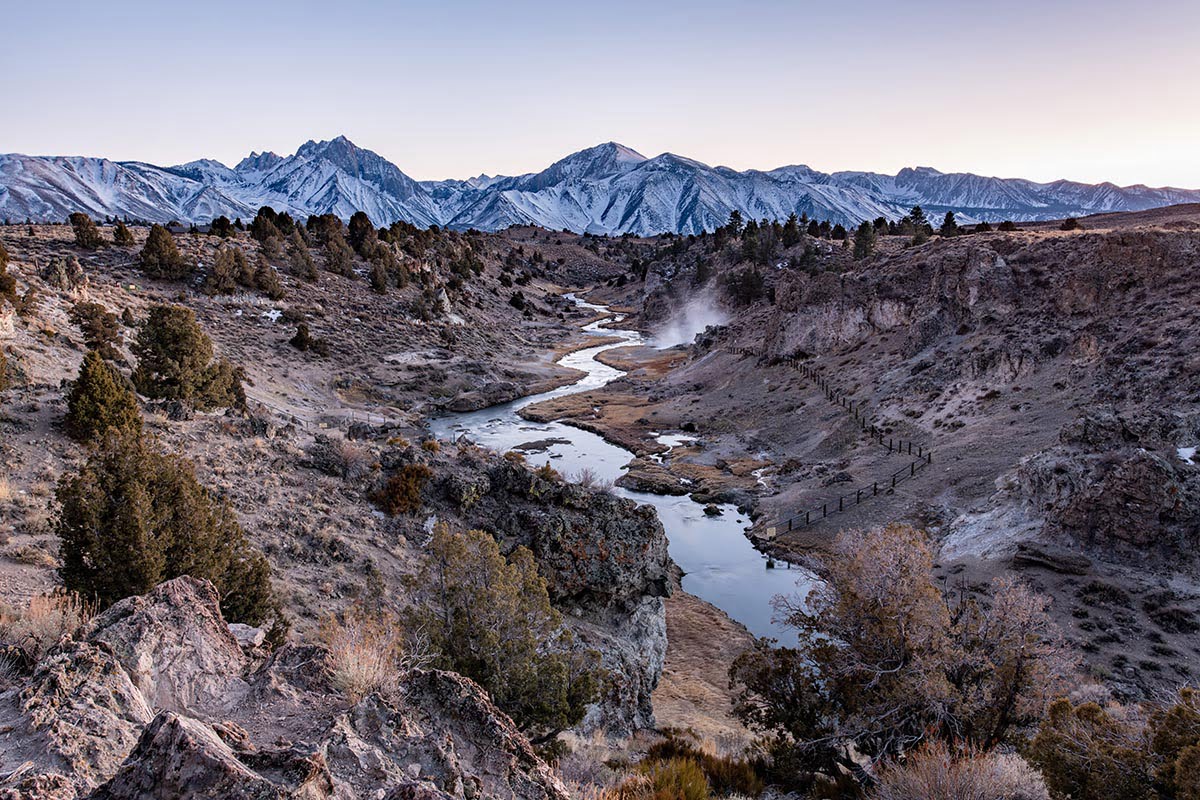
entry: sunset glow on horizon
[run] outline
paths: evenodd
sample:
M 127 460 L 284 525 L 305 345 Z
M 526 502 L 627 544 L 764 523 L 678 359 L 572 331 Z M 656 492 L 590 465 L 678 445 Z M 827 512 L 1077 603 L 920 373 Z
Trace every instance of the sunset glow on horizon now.
M 799 162 L 823 171 L 858 170 L 892 173 L 909 165 L 1005 177 L 1200 188 L 1200 47 L 1200 3 L 1168 0 L 1140 3 L 1018 1 L 988 6 L 927 0 L 904 3 L 813 4 L 774 1 L 557 4 L 548 2 L 415 4 L 377 2 L 240 4 L 223 0 L 187 8 L 144 2 L 89 4 L 66 10 L 50 4 L 10 3 L 10 34 L 0 55 L 7 90 L 0 152 L 98 156 L 166 165 L 210 157 L 232 165 L 254 149 L 290 154 L 306 140 L 344 136 L 388 158 L 416 179 L 533 172 L 571 152 L 612 139 L 651 157 L 666 150 L 715 165 L 761 170 Z

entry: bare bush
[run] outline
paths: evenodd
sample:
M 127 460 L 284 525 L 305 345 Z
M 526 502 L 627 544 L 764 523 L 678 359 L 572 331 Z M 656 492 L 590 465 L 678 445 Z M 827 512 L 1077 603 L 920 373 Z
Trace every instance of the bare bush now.
M 38 660 L 54 645 L 63 639 L 74 636 L 94 613 L 94 608 L 74 592 L 59 591 L 31 598 L 26 608 L 18 610 L 0 610 L 0 643 L 17 646 L 26 651 L 34 661 Z
M 997 752 L 981 753 L 969 750 L 956 752 L 942 742 L 934 741 L 902 760 L 884 769 L 874 789 L 869 796 L 872 800 L 983 800 L 1049 800 L 1049 793 L 1039 773 L 1017 755 Z
M 601 479 L 597 473 L 589 467 L 582 467 L 573 477 L 573 481 L 583 487 L 589 489 L 606 493 L 610 493 L 613 489 L 613 481 Z
M 332 445 L 335 457 L 339 463 L 342 476 L 351 481 L 358 481 L 370 474 L 373 462 L 371 454 L 364 448 L 346 439 L 335 439 Z

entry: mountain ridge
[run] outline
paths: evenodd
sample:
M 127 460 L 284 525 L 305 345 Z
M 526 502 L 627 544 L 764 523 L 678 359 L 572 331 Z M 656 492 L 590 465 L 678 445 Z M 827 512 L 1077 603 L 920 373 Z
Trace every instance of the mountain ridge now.
M 171 166 L 80 156 L 0 155 L 0 219 L 62 220 L 72 211 L 156 221 L 207 222 L 216 216 L 249 217 L 263 204 L 299 216 L 332 213 L 344 219 L 361 210 L 380 226 L 401 219 L 418 225 L 497 230 L 519 223 L 598 234 L 698 233 L 722 225 L 734 209 L 751 218 L 784 218 L 793 212 L 848 225 L 881 216 L 896 219 L 918 204 L 932 217 L 954 210 L 962 222 L 1014 220 L 1034 221 L 1117 211 L 1135 211 L 1200 200 L 1200 190 L 1058 180 L 1047 183 L 964 173 L 944 173 L 930 166 L 905 167 L 893 175 L 863 171 L 821 172 L 803 164 L 745 171 L 707 164 L 669 152 L 649 158 L 613 140 L 570 154 L 539 171 L 513 176 L 480 176 L 463 180 L 416 181 L 381 155 L 339 136 L 329 141 L 308 140 L 289 156 L 253 151 L 233 167 L 205 158 Z

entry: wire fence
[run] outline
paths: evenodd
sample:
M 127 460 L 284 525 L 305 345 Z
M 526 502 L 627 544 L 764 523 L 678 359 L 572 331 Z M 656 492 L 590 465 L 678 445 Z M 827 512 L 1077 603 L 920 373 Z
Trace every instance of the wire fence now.
M 863 402 L 858 402 L 834 386 L 814 367 L 793 356 L 773 357 L 773 363 L 783 363 L 796 369 L 822 391 L 828 400 L 849 413 L 862 431 L 881 447 L 886 447 L 889 454 L 898 454 L 910 457 L 909 462 L 883 480 L 860 486 L 826 502 L 796 512 L 766 528 L 768 537 L 773 537 L 781 532 L 788 532 L 805 528 L 838 513 L 842 513 L 882 493 L 886 495 L 892 494 L 899 484 L 915 477 L 920 470 L 932 464 L 932 450 L 906 439 L 890 436 L 872 421 Z M 743 356 L 766 358 L 765 354 L 748 348 L 727 348 L 728 352 Z

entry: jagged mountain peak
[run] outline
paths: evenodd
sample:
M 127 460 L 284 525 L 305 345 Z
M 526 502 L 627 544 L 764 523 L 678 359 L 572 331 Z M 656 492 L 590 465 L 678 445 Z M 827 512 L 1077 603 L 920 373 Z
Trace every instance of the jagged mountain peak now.
M 156 220 L 182 219 L 204 222 L 217 214 L 239 216 L 265 205 L 297 215 L 332 213 L 345 217 L 361 209 L 380 226 L 401 219 L 417 224 L 493 230 L 517 223 L 596 233 L 698 233 L 721 224 L 735 208 L 754 218 L 784 218 L 793 212 L 854 226 L 864 219 L 897 218 L 919 203 L 931 216 L 953 210 L 962 222 L 1049 219 L 1115 211 L 1137 211 L 1175 203 L 1200 202 L 1200 191 L 1061 182 L 1045 183 L 939 171 L 930 167 L 907 167 L 894 175 L 850 171 L 827 174 L 799 164 L 765 171 L 715 167 L 669 152 L 651 158 L 612 140 L 569 154 L 539 172 L 513 177 L 481 175 L 470 180 L 415 181 L 387 159 L 341 135 L 331 140 L 308 140 L 290 156 L 254 151 L 232 169 L 208 158 L 166 169 L 136 162 L 114 162 L 98 158 L 0 155 L 0 217 L 61 220 L 74 211 Z
M 261 152 L 253 151 L 248 156 L 240 161 L 235 167 L 235 171 L 240 172 L 250 171 L 263 172 L 267 171 L 271 169 L 284 159 L 273 151 L 265 151 Z

